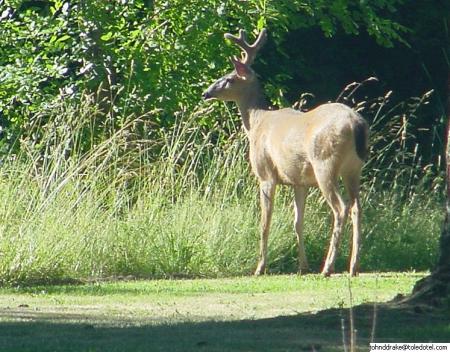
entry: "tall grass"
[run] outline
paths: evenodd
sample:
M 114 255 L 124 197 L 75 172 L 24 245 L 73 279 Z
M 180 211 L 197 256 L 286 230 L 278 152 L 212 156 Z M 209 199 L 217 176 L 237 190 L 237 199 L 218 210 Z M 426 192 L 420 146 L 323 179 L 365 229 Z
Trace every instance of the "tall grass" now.
M 44 114 L 21 142 L 21 154 L 4 156 L 0 169 L 0 283 L 14 284 L 129 275 L 144 277 L 205 276 L 209 277 L 246 274 L 252 271 L 257 259 L 259 235 L 259 210 L 257 200 L 257 185 L 248 167 L 246 140 L 231 112 L 223 111 L 219 120 L 216 108 L 200 106 L 195 112 L 181 112 L 173 128 L 153 128 L 148 122 L 156 111 L 146 116 L 122 118 L 118 127 L 110 128 L 117 121 L 103 120 L 97 104 L 89 95 L 81 103 L 74 105 L 61 101 Z M 372 136 L 371 158 L 365 167 L 363 188 L 364 232 L 361 267 L 363 271 L 427 269 L 434 264 L 441 216 L 441 189 L 443 184 L 439 176 L 439 166 L 424 165 L 418 157 L 418 146 L 408 144 L 407 122 L 426 100 L 426 95 L 412 103 L 391 107 L 385 97 L 355 105 L 379 132 Z M 292 195 L 289 189 L 282 189 L 277 197 L 269 247 L 270 272 L 292 272 L 296 270 L 296 250 L 293 232 Z M 328 243 L 331 221 L 328 208 L 316 190 L 308 198 L 305 229 L 307 252 L 313 269 L 318 271 Z M 341 244 L 342 252 L 337 263 L 337 270 L 346 270 L 349 242 L 348 235 Z M 214 129 L 203 128 L 199 122 L 205 115 L 218 120 Z M 151 138 L 141 139 L 139 131 L 149 129 Z

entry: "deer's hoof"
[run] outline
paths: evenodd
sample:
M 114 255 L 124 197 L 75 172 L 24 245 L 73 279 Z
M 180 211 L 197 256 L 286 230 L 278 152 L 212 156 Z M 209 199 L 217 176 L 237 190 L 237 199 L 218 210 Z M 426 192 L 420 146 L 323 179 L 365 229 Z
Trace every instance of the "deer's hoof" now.
M 255 276 L 259 276 L 264 274 L 265 272 L 265 266 L 263 265 L 258 265 L 258 266 L 254 273 Z
M 309 270 L 309 268 L 307 267 L 301 267 L 300 269 L 299 267 L 298 274 L 299 275 L 304 275 L 308 274 Z
M 331 269 L 323 269 L 321 273 L 324 277 L 330 277 L 333 272 L 333 270 Z
M 256 271 L 255 269 L 254 276 L 259 276 L 264 275 L 265 272 L 263 271 L 265 270 L 261 270 L 257 269 Z

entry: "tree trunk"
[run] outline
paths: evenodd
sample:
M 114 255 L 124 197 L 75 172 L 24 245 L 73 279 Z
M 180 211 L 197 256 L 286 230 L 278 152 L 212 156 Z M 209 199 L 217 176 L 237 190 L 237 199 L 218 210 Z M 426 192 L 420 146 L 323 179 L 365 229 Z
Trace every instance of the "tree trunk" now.
M 408 301 L 428 303 L 434 305 L 440 305 L 445 302 L 450 298 L 450 142 L 449 144 L 450 135 L 450 71 L 448 78 L 446 113 L 447 117 L 445 147 L 446 145 L 446 184 L 447 188 L 446 195 L 446 201 L 445 218 L 441 234 L 440 243 L 440 253 L 436 267 L 431 275 L 417 282 Z

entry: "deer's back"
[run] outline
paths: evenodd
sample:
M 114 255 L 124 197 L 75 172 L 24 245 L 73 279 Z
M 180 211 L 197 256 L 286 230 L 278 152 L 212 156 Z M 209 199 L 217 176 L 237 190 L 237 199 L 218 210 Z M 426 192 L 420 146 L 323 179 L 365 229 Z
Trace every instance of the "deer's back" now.
M 257 124 L 250 134 L 250 157 L 253 169 L 257 176 L 263 180 L 274 179 L 277 183 L 292 184 L 301 184 L 311 186 L 316 185 L 314 168 L 329 162 L 331 171 L 338 174 L 340 166 L 349 163 L 362 163 L 356 152 L 354 134 L 355 126 L 359 124 L 367 128 L 364 120 L 350 108 L 342 104 L 331 103 L 322 105 L 315 109 L 305 113 L 301 113 L 292 109 L 284 109 L 273 111 L 266 111 L 259 116 Z

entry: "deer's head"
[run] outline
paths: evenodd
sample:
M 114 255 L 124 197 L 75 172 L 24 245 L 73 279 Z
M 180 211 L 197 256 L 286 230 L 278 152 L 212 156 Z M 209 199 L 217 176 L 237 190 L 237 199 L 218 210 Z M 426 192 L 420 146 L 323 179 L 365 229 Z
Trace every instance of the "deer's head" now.
M 234 57 L 230 58 L 234 68 L 232 72 L 222 77 L 212 84 L 208 88 L 203 94 L 203 98 L 206 100 L 215 98 L 224 101 L 238 101 L 247 95 L 253 88 L 257 79 L 255 72 L 252 70 L 251 66 L 259 50 L 263 45 L 267 37 L 266 30 L 263 29 L 254 43 L 251 46 L 246 39 L 246 33 L 243 29 L 239 31 L 239 36 L 235 36 L 228 33 L 225 34 L 225 38 L 230 40 L 240 47 L 242 50 L 241 58 Z

